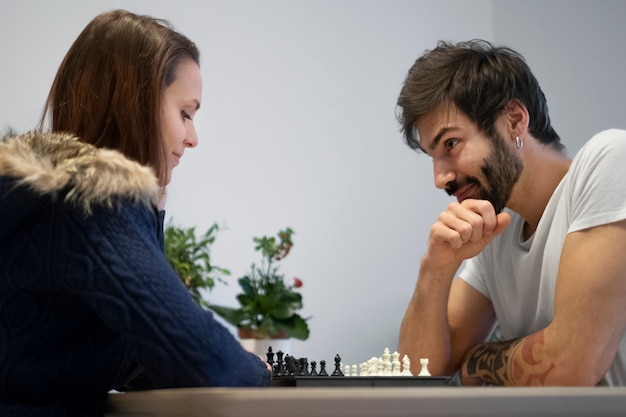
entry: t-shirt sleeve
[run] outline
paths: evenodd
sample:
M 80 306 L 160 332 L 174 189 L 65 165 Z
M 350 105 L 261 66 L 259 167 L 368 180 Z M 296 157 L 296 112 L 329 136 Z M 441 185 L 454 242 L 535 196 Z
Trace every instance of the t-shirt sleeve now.
M 570 169 L 574 175 L 570 183 L 566 194 L 570 196 L 571 212 L 570 226 L 568 233 L 618 221 L 626 218 L 626 131 L 616 130 L 607 130 L 596 135 L 583 147 L 574 160 Z
M 480 254 L 470 259 L 465 262 L 457 279 L 462 279 L 479 292 L 489 299 L 491 299 L 487 286 L 483 279 L 486 275 L 483 271 L 483 265 Z

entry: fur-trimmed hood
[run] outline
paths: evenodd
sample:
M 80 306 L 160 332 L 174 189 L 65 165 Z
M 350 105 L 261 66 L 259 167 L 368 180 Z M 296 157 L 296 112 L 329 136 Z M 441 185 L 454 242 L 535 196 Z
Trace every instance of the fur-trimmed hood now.
M 50 195 L 75 205 L 89 215 L 94 205 L 113 206 L 120 197 L 130 198 L 137 202 L 150 205 L 155 203 L 160 188 L 152 169 L 130 160 L 115 150 L 101 149 L 79 141 L 76 137 L 68 134 L 30 132 L 19 136 L 8 136 L 0 139 L 0 214 L 7 208 L 13 189 L 17 186 L 26 186 L 37 195 Z M 11 187 L 7 187 L 7 178 L 10 178 Z

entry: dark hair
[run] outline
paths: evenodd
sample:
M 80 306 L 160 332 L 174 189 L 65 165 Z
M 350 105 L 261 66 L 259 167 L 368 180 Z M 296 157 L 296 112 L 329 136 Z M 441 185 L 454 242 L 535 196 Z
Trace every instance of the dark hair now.
M 474 40 L 456 44 L 440 41 L 435 49 L 428 51 L 416 61 L 409 71 L 399 96 L 397 103 L 399 110 L 397 117 L 408 145 L 413 149 L 421 149 L 420 142 L 415 126 L 420 117 L 438 108 L 452 105 L 467 115 L 486 134 L 493 137 L 495 121 L 511 100 L 519 100 L 528 110 L 530 119 L 529 131 L 535 138 L 558 149 L 563 149 L 559 136 L 551 126 L 546 99 L 536 79 L 522 56 L 512 49 L 505 47 L 494 47 L 489 42 L 481 40 Z
M 40 123 L 42 130 L 49 114 L 51 121 L 50 131 L 72 133 L 85 142 L 101 147 L 119 150 L 128 157 L 154 169 L 162 184 L 166 178 L 165 159 L 161 135 L 161 96 L 164 89 L 175 81 L 180 62 L 189 59 L 199 65 L 199 52 L 195 44 L 181 34 L 173 30 L 168 21 L 134 14 L 124 10 L 114 10 L 96 16 L 83 30 L 64 57 L 51 88 Z

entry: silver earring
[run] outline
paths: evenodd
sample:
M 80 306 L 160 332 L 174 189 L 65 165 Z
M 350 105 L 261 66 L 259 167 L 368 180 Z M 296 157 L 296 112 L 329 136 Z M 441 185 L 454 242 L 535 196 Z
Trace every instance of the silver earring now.
M 522 149 L 523 147 L 523 140 L 518 136 L 516 136 L 515 139 L 516 143 L 516 147 L 519 149 Z

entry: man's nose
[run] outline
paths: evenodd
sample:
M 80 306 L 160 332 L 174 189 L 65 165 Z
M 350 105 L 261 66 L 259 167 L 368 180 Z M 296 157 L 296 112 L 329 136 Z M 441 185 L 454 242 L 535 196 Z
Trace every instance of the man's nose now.
M 445 189 L 448 183 L 456 179 L 456 174 L 451 165 L 445 161 L 441 160 L 433 160 L 433 165 L 434 181 L 436 188 L 441 189 Z

